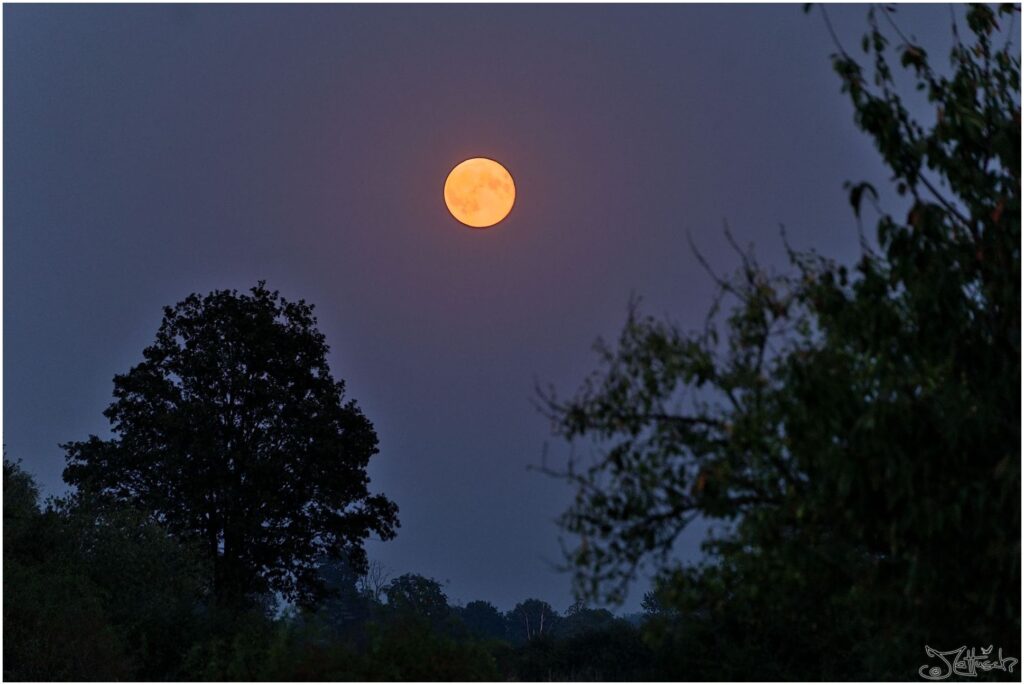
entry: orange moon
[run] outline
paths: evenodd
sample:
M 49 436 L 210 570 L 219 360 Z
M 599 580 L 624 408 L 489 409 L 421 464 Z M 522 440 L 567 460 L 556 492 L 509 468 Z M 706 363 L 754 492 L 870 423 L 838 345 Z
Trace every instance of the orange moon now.
M 509 172 L 499 163 L 491 159 L 479 157 L 465 160 L 453 168 L 446 179 L 444 187 L 444 198 L 448 209 L 455 219 L 468 226 L 475 228 L 484 228 L 492 226 L 503 220 L 509 213 L 514 205 L 516 192 L 514 182 Z

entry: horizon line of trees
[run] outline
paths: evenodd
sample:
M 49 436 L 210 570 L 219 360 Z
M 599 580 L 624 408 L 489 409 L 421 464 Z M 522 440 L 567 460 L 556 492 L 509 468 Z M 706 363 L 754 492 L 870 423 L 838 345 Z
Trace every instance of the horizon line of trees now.
M 833 65 L 859 128 L 871 137 L 909 211 L 888 213 L 870 183 L 849 184 L 849 200 L 858 222 L 868 206 L 878 215 L 876 237 L 853 266 L 790 249 L 790 272 L 769 271 L 736 245 L 741 268 L 730 278 L 711 273 L 720 289 L 703 330 L 688 331 L 633 310 L 615 344 L 599 346 L 601 366 L 571 399 L 542 395 L 556 435 L 599 447 L 599 459 L 546 470 L 576 491 L 559 524 L 577 543 L 567 549 L 577 602 L 564 615 L 540 599 L 526 599 L 505 613 L 483 600 L 453 608 L 438 581 L 412 573 L 389 579 L 365 555 L 367 537 L 393 538 L 399 526 L 398 505 L 371 489 L 366 466 L 377 453 L 377 433 L 326 363 L 327 346 L 310 305 L 286 300 L 260 282 L 248 292 L 217 291 L 170 306 L 142 361 L 114 379 L 114 400 L 105 412 L 114 436 L 65 443 L 70 496 L 41 504 L 37 485 L 18 464 L 4 460 L 4 679 L 17 680 L 849 680 L 907 680 L 918 676 L 927 645 L 943 651 L 963 644 L 1012 650 L 1020 643 L 1021 538 L 1020 57 L 1007 32 L 1021 9 L 1018 5 L 967 7 L 962 35 L 955 12 L 948 69 L 943 69 L 899 27 L 894 6 L 871 6 L 861 49 L 868 67 L 837 42 Z M 617 603 L 645 565 L 658 572 L 641 621 L 630 622 L 594 606 Z M 671 555 L 679 533 L 696 520 L 719 522 L 704 541 L 705 560 L 685 565 Z M 923 124 L 910 115 L 912 96 L 935 118 Z M 1020 676 L 983 668 L 985 679 Z
M 505 612 L 483 599 L 452 605 L 439 581 L 411 572 L 392 578 L 377 561 L 358 568 L 344 560 L 322 559 L 315 570 L 325 592 L 317 607 L 281 603 L 276 593 L 266 593 L 241 611 L 211 602 L 203 556 L 130 508 L 96 510 L 79 497 L 50 498 L 43 504 L 33 478 L 16 462 L 4 459 L 4 676 L 5 680 L 512 680 L 645 679 L 652 675 L 650 655 L 641 638 L 644 616 L 617 617 L 606 609 L 592 609 L 577 601 L 563 614 L 541 599 L 529 597 Z

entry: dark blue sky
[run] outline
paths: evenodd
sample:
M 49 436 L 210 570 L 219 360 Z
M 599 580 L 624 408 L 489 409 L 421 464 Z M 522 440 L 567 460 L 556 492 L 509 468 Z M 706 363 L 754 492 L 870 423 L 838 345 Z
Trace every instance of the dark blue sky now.
M 4 5 L 4 440 L 8 457 L 21 458 L 49 493 L 61 492 L 62 442 L 107 432 L 101 412 L 111 400 L 112 377 L 140 360 L 160 321 L 162 306 L 213 288 L 248 288 L 261 278 L 290 298 L 312 301 L 332 349 L 331 366 L 377 427 L 382 449 L 371 469 L 374 485 L 400 504 L 402 527 L 396 540 L 369 550 L 395 573 L 414 571 L 446 580 L 452 600 L 488 599 L 503 608 L 532 595 L 564 609 L 570 600 L 568 579 L 551 569 L 560 552 L 553 520 L 573 494 L 563 485 L 526 470 L 539 460 L 549 427 L 530 403 L 535 380 L 571 392 L 593 367 L 592 340 L 618 332 L 631 293 L 643 296 L 645 310 L 670 316 L 686 328 L 701 325 L 713 289 L 686 245 L 687 231 L 721 271 L 736 265 L 722 235 L 723 219 L 769 263 L 781 263 L 780 222 L 795 245 L 846 259 L 857 254 L 857 232 L 842 185 L 848 179 L 886 182 L 870 142 L 857 131 L 828 59 L 833 48 L 820 16 L 785 6 L 387 6 Z M 441 189 L 450 167 L 473 155 L 499 159 L 514 175 L 519 197 L 510 219 L 485 232 L 463 228 L 445 211 Z M 901 7 L 902 25 L 940 56 L 948 47 L 949 6 Z M 842 40 L 855 48 L 864 29 L 865 5 L 829 9 Z M 692 531 L 679 548 L 692 556 L 701 531 Z M 550 459 L 565 456 L 565 445 L 551 442 Z

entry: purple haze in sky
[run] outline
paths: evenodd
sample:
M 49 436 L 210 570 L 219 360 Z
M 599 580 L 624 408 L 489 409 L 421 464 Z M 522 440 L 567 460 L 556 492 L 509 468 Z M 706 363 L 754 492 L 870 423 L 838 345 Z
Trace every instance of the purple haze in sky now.
M 162 306 L 214 288 L 246 289 L 262 278 L 288 298 L 312 301 L 331 348 L 331 367 L 379 430 L 381 452 L 371 465 L 373 487 L 399 503 L 402 527 L 396 540 L 368 549 L 394 573 L 417 572 L 441 579 L 452 602 L 486 599 L 505 610 L 526 597 L 541 597 L 563 611 L 570 602 L 569 579 L 552 568 L 560 559 L 556 518 L 572 498 L 568 487 L 530 471 L 547 443 L 552 463 L 568 454 L 530 402 L 537 380 L 570 394 L 596 362 L 589 346 L 598 335 L 615 337 L 632 293 L 642 297 L 644 311 L 673 317 L 684 329 L 702 325 L 713 287 L 686 244 L 687 230 L 715 268 L 726 273 L 737 263 L 722 234 L 723 220 L 769 264 L 783 265 L 782 223 L 793 245 L 849 260 L 858 254 L 857 229 L 842 182 L 864 179 L 884 188 L 887 177 L 868 139 L 857 131 L 828 59 L 834 48 L 821 17 L 798 6 L 553 6 L 8 5 L 4 6 L 4 443 L 50 494 L 63 491 L 61 442 L 107 433 L 102 411 L 111 400 L 112 377 L 137 363 L 159 324 Z M 446 213 L 441 190 L 446 174 L 457 162 L 476 155 L 498 159 L 515 176 L 518 203 L 508 220 L 486 231 L 467 230 Z M 899 7 L 900 22 L 938 56 L 949 48 L 949 6 Z M 831 6 L 829 12 L 840 39 L 858 54 L 867 7 Z M 693 529 L 678 544 L 681 556 L 694 558 L 703 529 Z M 638 609 L 642 583 L 623 609 Z

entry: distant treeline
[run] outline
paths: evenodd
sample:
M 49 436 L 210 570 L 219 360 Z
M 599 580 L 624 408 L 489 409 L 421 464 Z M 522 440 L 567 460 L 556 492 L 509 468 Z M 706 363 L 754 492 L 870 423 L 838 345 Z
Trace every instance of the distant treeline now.
M 329 592 L 317 608 L 290 607 L 282 611 L 275 597 L 267 595 L 242 612 L 227 612 L 204 600 L 203 559 L 157 526 L 129 510 L 92 510 L 80 497 L 41 505 L 33 479 L 14 462 L 4 461 L 4 680 L 626 680 L 655 678 L 655 653 L 644 643 L 642 616 L 627 621 L 606 610 L 574 605 L 562 614 L 540 599 L 527 599 L 505 613 L 483 600 L 452 607 L 439 582 L 413 573 L 389 579 L 379 564 L 372 564 L 360 575 L 342 561 L 327 562 L 317 569 Z

